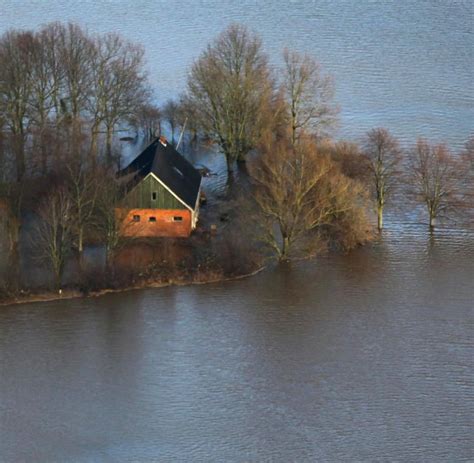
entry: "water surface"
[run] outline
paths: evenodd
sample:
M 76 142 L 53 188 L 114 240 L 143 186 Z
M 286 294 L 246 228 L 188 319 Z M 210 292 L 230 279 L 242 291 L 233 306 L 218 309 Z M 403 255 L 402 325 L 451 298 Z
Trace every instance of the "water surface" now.
M 444 230 L 430 238 L 421 225 L 404 224 L 386 232 L 382 241 L 344 256 L 333 255 L 287 267 L 272 268 L 250 279 L 209 285 L 133 291 L 98 298 L 7 307 L 0 310 L 0 456 L 2 461 L 230 461 L 332 461 L 473 461 L 472 429 L 474 414 L 472 397 L 474 234 L 468 230 Z
M 474 3 L 470 0 L 433 1 L 429 0 L 365 1 L 339 0 L 243 0 L 238 2 L 210 0 L 183 0 L 179 2 L 142 0 L 131 3 L 126 0 L 84 0 L 80 2 L 31 0 L 0 0 L 0 33 L 10 28 L 35 28 L 52 21 L 74 21 L 97 33 L 118 32 L 127 38 L 144 46 L 150 79 L 159 101 L 175 96 L 184 90 L 188 68 L 214 37 L 232 22 L 245 24 L 261 36 L 264 47 L 275 67 L 281 64 L 281 53 L 284 47 L 310 53 L 335 77 L 338 104 L 342 107 L 338 136 L 358 140 L 371 127 L 386 126 L 406 144 L 412 144 L 419 135 L 436 141 L 446 141 L 454 148 L 459 148 L 474 130 Z
M 0 308 L 0 462 L 184 461 L 225 462 L 401 461 L 451 462 L 473 461 L 473 328 L 474 232 L 469 218 L 428 234 L 421 214 L 399 199 L 404 211 L 389 211 L 382 241 L 345 255 L 332 255 L 286 267 L 274 267 L 250 279 L 209 285 L 133 291 L 99 298 L 24 305 Z M 145 47 L 150 79 L 160 101 L 183 91 L 188 67 L 212 38 L 232 21 L 242 22 L 258 32 L 275 64 L 284 45 L 314 54 L 335 77 L 342 119 L 337 136 L 359 139 L 369 127 L 386 126 L 407 145 L 420 134 L 458 149 L 473 130 L 474 112 L 473 26 L 474 1 L 331 1 L 233 2 L 193 1 L 172 2 L 82 1 L 0 0 L 0 33 L 10 28 L 34 28 L 52 20 L 75 21 L 95 32 L 117 31 Z M 207 163 L 219 171 L 225 165 L 218 153 L 210 153 Z M 223 175 L 214 180 L 218 191 L 226 181 Z

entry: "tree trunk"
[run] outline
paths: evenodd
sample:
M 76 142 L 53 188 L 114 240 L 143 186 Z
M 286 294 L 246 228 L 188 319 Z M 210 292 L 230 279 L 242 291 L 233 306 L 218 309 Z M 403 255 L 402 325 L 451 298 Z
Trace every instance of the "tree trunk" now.
M 283 238 L 281 250 L 279 258 L 280 262 L 284 262 L 289 260 L 288 257 L 290 246 L 290 241 L 288 237 L 284 236 Z
M 170 125 L 172 136 L 171 144 L 174 146 L 175 146 L 175 128 L 174 124 L 170 123 Z
M 14 292 L 15 292 L 19 289 L 21 276 L 20 273 L 20 260 L 19 245 L 18 241 L 10 242 L 10 250 L 8 258 L 8 272 L 7 274 L 8 288 Z
M 79 270 L 81 275 L 83 275 L 84 267 L 84 254 L 83 249 L 84 251 L 83 242 L 83 234 L 84 236 L 83 227 L 81 226 L 79 227 L 78 236 L 78 251 L 79 257 L 78 255 Z
M 228 182 L 229 180 L 229 178 L 233 176 L 234 168 L 234 162 L 232 161 L 228 158 L 226 158 L 227 164 Z
M 106 132 L 106 160 L 108 165 L 112 165 L 112 141 L 113 131 L 112 127 L 108 126 L 107 125 Z
M 16 165 L 17 181 L 20 183 L 24 176 L 26 168 L 25 162 L 24 143 L 23 136 L 20 134 L 15 136 L 14 144 L 15 148 L 15 157 Z
M 292 146 L 295 147 L 296 143 L 296 138 L 297 140 L 296 133 L 297 128 L 295 124 L 293 122 L 292 127 L 292 131 L 291 138 Z M 293 115 L 293 118 L 297 117 L 295 116 L 297 115 Z
M 80 152 L 82 126 L 81 122 L 78 117 L 74 117 L 72 123 L 72 130 L 71 151 L 73 159 L 77 159 Z
M 97 129 L 98 129 L 96 125 L 92 125 L 94 126 L 91 129 L 91 137 L 90 156 L 91 158 L 93 163 L 95 164 L 97 159 L 97 140 L 98 136 Z
M 84 232 L 82 224 L 79 228 L 78 233 L 78 250 L 81 255 L 83 251 L 83 238 Z
M 54 271 L 55 277 L 55 289 L 57 289 L 59 291 L 61 289 L 62 277 L 62 269 L 59 267 L 55 267 Z
M 198 137 L 198 133 L 196 129 L 193 129 L 191 130 L 192 134 L 191 142 L 192 146 L 196 146 L 197 145 Z
M 429 226 L 430 230 L 433 230 L 435 226 L 435 219 L 436 219 L 434 215 L 430 212 L 429 222 Z
M 237 157 L 237 162 L 240 163 L 245 163 L 246 161 L 246 157 L 244 153 L 240 152 Z
M 383 228 L 383 206 L 379 205 L 377 209 L 377 219 L 378 229 L 380 232 Z
M 45 175 L 47 174 L 47 165 L 48 151 L 46 145 L 46 138 L 44 134 L 44 128 L 42 128 L 41 131 L 40 139 L 41 147 L 41 156 L 42 174 Z
M 113 286 L 115 277 L 115 264 L 114 260 L 115 254 L 114 249 L 111 249 L 107 244 L 106 249 L 106 276 L 107 276 L 106 280 L 108 285 Z
M 226 157 L 227 164 L 227 168 L 228 172 L 232 172 L 234 171 L 235 163 L 237 162 L 241 162 L 240 159 L 244 159 L 244 157 L 236 147 L 227 145 L 227 146 L 222 147 L 223 150 Z

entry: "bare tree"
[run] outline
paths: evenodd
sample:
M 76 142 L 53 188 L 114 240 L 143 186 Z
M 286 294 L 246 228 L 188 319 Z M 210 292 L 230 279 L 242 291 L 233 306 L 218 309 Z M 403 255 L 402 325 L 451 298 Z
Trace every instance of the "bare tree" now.
M 316 135 L 321 135 L 325 129 L 335 122 L 335 117 L 338 111 L 333 102 L 334 88 L 333 78 L 329 75 L 323 73 L 320 64 L 308 54 L 302 55 L 296 52 L 285 49 L 283 55 L 285 65 L 283 86 L 287 103 L 290 122 L 292 143 L 295 144 L 301 131 L 310 132 Z
M 465 159 L 468 166 L 471 172 L 474 174 L 474 136 L 471 136 L 466 142 L 464 146 L 464 150 L 462 154 Z
M 236 160 L 243 161 L 247 153 L 256 146 L 262 131 L 262 108 L 267 105 L 272 96 L 273 88 L 266 57 L 263 53 L 260 39 L 241 25 L 231 25 L 205 50 L 194 64 L 189 75 L 186 100 L 195 107 L 197 119 L 204 133 L 220 146 L 226 157 L 229 172 L 233 170 L 233 165 Z
M 95 205 L 96 209 L 97 227 L 102 239 L 105 244 L 106 252 L 106 264 L 109 269 L 113 271 L 113 263 L 114 253 L 121 243 L 121 221 L 117 211 L 121 197 L 121 191 L 120 186 L 117 182 L 115 176 L 112 172 L 102 172 L 102 180 L 100 187 L 99 194 Z
M 87 108 L 87 100 L 92 87 L 92 64 L 91 60 L 94 55 L 94 44 L 90 37 L 77 25 L 70 23 L 65 26 L 61 27 L 59 33 L 59 57 L 63 71 L 64 78 L 62 96 L 60 100 L 61 111 L 63 120 L 69 122 L 72 129 L 72 133 L 70 139 L 74 151 L 76 142 L 81 136 L 83 119 Z
M 93 91 L 90 96 L 90 105 L 93 116 L 92 132 L 93 138 L 92 148 L 94 151 L 99 127 L 103 124 L 105 131 L 106 158 L 110 165 L 112 158 L 112 138 L 117 124 L 121 121 L 130 120 L 148 99 L 148 89 L 146 85 L 146 77 L 143 71 L 143 57 L 144 53 L 142 48 L 125 41 L 116 34 L 109 34 L 103 37 L 96 37 L 93 56 L 92 73 L 92 85 Z
M 155 137 L 161 134 L 161 128 L 162 114 L 158 107 L 150 103 L 144 103 L 136 110 L 136 114 L 131 117 L 131 122 L 136 129 L 142 131 L 145 138 L 145 142 L 150 142 Z
M 72 231 L 75 238 L 81 264 L 84 247 L 84 239 L 87 228 L 91 228 L 93 219 L 102 176 L 97 174 L 95 170 L 88 168 L 86 164 L 79 162 L 74 163 L 69 163 L 66 169 L 66 186 L 67 192 L 71 205 L 71 216 L 73 220 Z
M 369 131 L 366 136 L 364 143 L 364 153 L 368 162 L 367 166 L 372 179 L 372 185 L 376 203 L 377 217 L 377 221 L 379 232 L 383 227 L 383 214 L 386 203 L 389 198 L 393 188 L 398 171 L 396 171 L 401 159 L 401 151 L 397 140 L 385 128 L 376 128 Z
M 199 128 L 199 122 L 195 107 L 184 97 L 182 97 L 179 102 L 178 107 L 178 125 L 186 133 L 190 134 L 191 138 L 191 143 L 195 144 L 198 140 Z
M 369 184 L 368 171 L 367 159 L 363 156 L 358 144 L 352 142 L 342 141 L 334 142 L 329 139 L 323 139 L 318 142 L 318 148 L 321 153 L 324 153 L 330 156 L 332 160 L 338 164 L 343 174 L 350 178 L 356 179 L 365 184 Z
M 0 249 L 2 246 L 2 241 L 5 250 L 7 274 L 5 279 L 8 287 L 11 289 L 17 289 L 20 282 L 20 269 L 19 240 L 20 228 L 21 224 L 18 211 L 19 206 L 22 200 L 22 183 L 12 182 L 2 182 L 2 165 L 0 165 L 0 229 L 1 233 L 0 240 Z
M 29 125 L 29 103 L 32 90 L 31 69 L 31 54 L 33 47 L 33 35 L 28 32 L 19 32 L 11 31 L 4 34 L 0 40 L 0 115 L 10 135 L 10 145 L 15 156 L 16 180 L 21 181 L 26 171 L 25 154 L 25 147 Z
M 55 287 L 60 290 L 65 263 L 71 247 L 72 231 L 72 222 L 71 217 L 72 205 L 68 196 L 64 189 L 57 189 L 47 197 L 41 203 L 37 212 L 38 220 L 34 232 L 34 239 L 33 243 L 37 250 L 39 258 L 46 260 L 50 265 L 55 277 Z
M 6 170 L 7 157 L 6 142 L 5 131 L 4 133 L 6 123 L 3 117 L 0 112 L 0 185 L 7 181 L 7 168 Z
M 163 120 L 166 121 L 169 126 L 171 133 L 171 141 L 174 146 L 175 143 L 175 130 L 179 120 L 179 115 L 178 113 L 179 107 L 178 103 L 171 99 L 169 99 L 164 105 L 161 112 L 163 116 Z
M 274 250 L 280 261 L 288 260 L 291 256 L 311 254 L 320 244 L 328 229 L 338 224 L 346 216 L 354 213 L 364 215 L 360 200 L 364 192 L 359 184 L 344 176 L 327 155 L 320 155 L 313 140 L 301 135 L 299 144 L 293 145 L 291 138 L 270 143 L 262 147 L 262 154 L 250 162 L 249 171 L 255 186 L 254 197 L 261 215 L 260 220 L 263 232 L 262 239 Z M 362 239 L 367 227 L 365 223 L 365 229 L 357 235 Z
M 434 228 L 436 219 L 441 218 L 446 218 L 460 205 L 461 199 L 461 183 L 465 172 L 464 168 L 459 160 L 455 160 L 446 146 L 442 144 L 433 146 L 423 139 L 419 139 L 416 145 L 411 152 L 411 178 L 413 182 L 415 197 L 424 204 L 428 213 L 430 230 Z
M 17 172 L 15 155 L 11 147 L 12 141 L 9 133 L 0 132 L 0 203 L 3 205 L 2 210 L 2 215 L 4 230 L 4 243 L 7 247 L 7 252 L 8 256 L 7 263 L 8 272 L 7 277 L 8 283 L 8 287 L 12 289 L 17 289 L 20 282 L 20 266 L 19 241 L 21 226 L 21 215 L 24 197 L 24 193 L 26 181 L 25 176 L 19 181 L 16 176 Z
M 59 91 L 55 78 L 56 74 L 55 63 L 51 61 L 51 56 L 54 56 L 54 51 L 50 50 L 50 36 L 47 30 L 43 30 L 34 36 L 32 47 L 30 68 L 31 76 L 31 84 L 30 109 L 33 137 L 34 141 L 33 146 L 33 152 L 39 151 L 40 155 L 40 160 L 41 170 L 44 176 L 47 171 L 48 157 L 50 153 L 48 147 L 51 129 L 51 118 L 55 116 L 54 111 L 54 100 L 53 95 Z
M 113 133 L 121 122 L 129 122 L 149 99 L 149 91 L 143 67 L 143 48 L 123 40 L 118 34 L 92 36 L 75 24 L 52 23 L 42 28 L 38 33 L 11 31 L 0 37 L 0 117 L 9 136 L 9 144 L 15 156 L 18 182 L 26 172 L 26 145 L 32 140 L 33 163 L 28 164 L 31 170 L 35 169 L 36 156 L 40 153 L 40 162 L 43 174 L 47 172 L 48 156 L 53 155 L 48 148 L 51 138 L 60 139 L 68 145 L 62 152 L 78 154 L 85 127 L 91 131 L 91 152 L 96 154 L 99 134 L 104 132 L 107 161 L 111 162 Z
M 63 64 L 63 58 L 64 54 L 62 48 L 65 26 L 58 22 L 54 22 L 47 25 L 42 28 L 39 33 L 39 40 L 43 48 L 42 57 L 46 62 L 48 73 L 49 82 L 45 87 L 51 101 L 46 98 L 47 103 L 52 106 L 51 116 L 56 125 L 62 122 L 61 105 L 61 99 L 66 95 L 62 93 L 65 87 L 65 67 Z

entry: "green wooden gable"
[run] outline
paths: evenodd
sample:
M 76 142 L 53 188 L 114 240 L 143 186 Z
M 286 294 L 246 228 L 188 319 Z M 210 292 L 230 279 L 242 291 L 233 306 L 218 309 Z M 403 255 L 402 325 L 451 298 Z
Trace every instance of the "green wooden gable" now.
M 123 207 L 131 209 L 186 209 L 186 206 L 173 195 L 152 175 L 148 175 L 130 191 L 126 195 L 123 200 Z

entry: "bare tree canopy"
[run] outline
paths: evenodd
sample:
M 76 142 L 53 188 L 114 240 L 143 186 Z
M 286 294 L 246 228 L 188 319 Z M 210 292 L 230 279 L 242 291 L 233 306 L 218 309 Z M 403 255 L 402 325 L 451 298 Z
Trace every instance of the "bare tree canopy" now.
M 55 279 L 55 285 L 58 290 L 61 286 L 65 262 L 71 248 L 72 230 L 72 204 L 65 190 L 63 189 L 58 189 L 45 198 L 41 204 L 37 212 L 38 216 L 38 221 L 35 228 L 34 242 L 39 258 L 48 262 L 54 273 Z
M 178 112 L 179 110 L 179 106 L 177 102 L 169 98 L 164 105 L 161 111 L 163 118 L 167 123 L 170 129 L 171 133 L 171 142 L 174 146 L 175 142 L 175 132 L 178 122 L 179 116 Z
M 221 34 L 201 55 L 192 67 L 188 80 L 186 100 L 194 106 L 197 119 L 204 133 L 219 145 L 225 154 L 229 171 L 233 170 L 233 163 L 237 160 L 243 160 L 248 152 L 256 146 L 265 120 L 265 112 L 272 98 L 273 86 L 268 67 L 266 55 L 263 53 L 260 39 L 243 26 L 233 24 Z
M 309 132 L 319 136 L 334 123 L 338 110 L 333 101 L 334 93 L 334 84 L 332 76 L 323 74 L 320 64 L 308 54 L 302 55 L 296 52 L 285 49 L 283 55 L 285 65 L 284 70 L 284 80 L 283 85 L 285 96 L 287 102 L 290 121 L 292 144 L 296 142 L 301 131 Z
M 462 202 L 461 186 L 462 180 L 467 171 L 461 160 L 453 157 L 446 146 L 442 144 L 436 145 L 430 145 L 426 140 L 420 139 L 410 153 L 411 165 L 411 173 L 410 177 L 416 199 L 424 204 L 428 213 L 430 229 L 434 228 L 437 218 L 448 218 Z
M 149 91 L 146 84 L 146 77 L 142 69 L 144 52 L 142 48 L 125 41 L 117 34 L 109 34 L 104 36 L 100 36 L 95 39 L 95 47 L 93 57 L 92 71 L 93 77 L 92 81 L 93 89 L 90 100 L 91 112 L 93 116 L 93 125 L 92 136 L 94 137 L 99 127 L 103 124 L 106 134 L 106 157 L 110 163 L 112 155 L 112 136 L 115 128 L 118 123 L 132 118 L 142 107 L 148 101 Z
M 61 137 L 63 148 L 70 152 L 75 150 L 86 132 L 91 134 L 91 155 L 97 156 L 99 135 L 103 133 L 107 161 L 111 162 L 113 133 L 123 124 L 133 119 L 151 97 L 143 67 L 143 48 L 122 39 L 118 34 L 92 35 L 75 24 L 52 23 L 45 26 L 37 32 L 25 31 L 9 31 L 0 37 L 0 117 L 10 151 L 15 160 L 16 177 L 19 182 L 25 174 L 35 175 L 40 169 L 44 176 L 56 159 L 49 148 L 52 139 Z M 28 148 L 34 155 L 34 160 L 30 162 L 26 159 Z
M 31 69 L 33 42 L 33 34 L 26 32 L 9 31 L 2 36 L 0 42 L 0 118 L 4 120 L 4 125 L 10 136 L 10 145 L 14 154 L 16 175 L 18 182 L 22 179 L 26 171 L 25 147 L 29 123 L 29 106 L 32 90 Z
M 262 154 L 249 162 L 249 171 L 255 186 L 254 197 L 261 215 L 259 220 L 262 225 L 262 238 L 274 251 L 280 260 L 286 260 L 295 256 L 303 256 L 313 253 L 321 243 L 328 228 L 345 225 L 347 234 L 355 237 L 354 242 L 365 241 L 369 227 L 363 209 L 363 188 L 356 182 L 344 176 L 328 156 L 320 154 L 313 140 L 307 137 L 301 137 L 297 146 L 293 145 L 290 137 L 276 143 L 272 141 L 261 147 Z
M 102 171 L 102 180 L 95 205 L 95 211 L 97 218 L 97 228 L 105 245 L 106 251 L 106 264 L 109 269 L 113 269 L 113 260 L 115 250 L 119 247 L 121 240 L 120 230 L 121 222 L 117 215 L 116 210 L 122 197 L 122 192 L 113 172 L 107 171 Z
M 155 137 L 161 134 L 161 124 L 163 115 L 157 106 L 148 102 L 144 102 L 141 106 L 137 108 L 136 114 L 131 119 L 131 123 L 137 130 L 141 130 L 145 138 L 145 142 L 149 142 Z
M 464 146 L 464 149 L 462 154 L 466 161 L 471 172 L 472 173 L 474 174 L 474 136 L 471 136 L 466 142 Z
M 75 244 L 79 252 L 81 261 L 84 248 L 84 241 L 86 230 L 92 226 L 96 203 L 99 192 L 100 186 L 103 182 L 103 176 L 97 174 L 96 170 L 92 169 L 81 163 L 76 163 L 67 164 L 65 179 L 67 196 L 71 204 L 71 215 L 74 219 L 72 229 L 72 233 L 75 239 Z
M 383 214 L 386 203 L 390 196 L 398 173 L 397 169 L 401 159 L 401 152 L 398 141 L 385 128 L 376 128 L 369 131 L 366 136 L 364 143 L 364 153 L 366 157 L 368 169 L 372 179 L 372 187 L 376 202 L 378 229 L 382 231 L 383 225 Z

